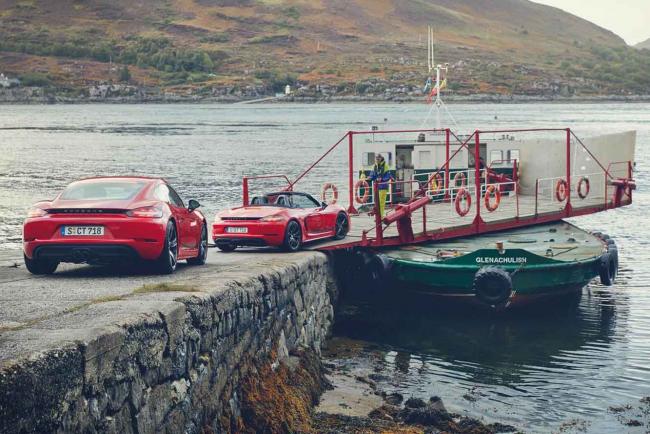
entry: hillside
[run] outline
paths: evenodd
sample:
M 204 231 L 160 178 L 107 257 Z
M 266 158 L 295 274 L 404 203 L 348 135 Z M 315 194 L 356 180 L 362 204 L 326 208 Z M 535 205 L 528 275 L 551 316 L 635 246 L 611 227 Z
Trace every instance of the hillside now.
M 646 40 L 635 45 L 635 48 L 642 49 L 650 49 L 650 38 Z
M 627 47 L 621 37 L 558 9 L 523 0 L 0 0 L 0 71 L 22 78 L 22 84 L 51 87 L 79 93 L 95 84 L 119 81 L 142 87 L 161 87 L 167 90 L 200 95 L 221 93 L 270 94 L 283 88 L 285 83 L 298 84 L 307 92 L 316 86 L 331 93 L 349 94 L 380 93 L 392 88 L 400 92 L 418 92 L 426 77 L 426 52 L 424 39 L 428 23 L 436 26 L 437 62 L 451 62 L 450 91 L 459 94 L 479 93 L 550 94 L 562 93 L 597 94 L 650 93 L 650 54 Z

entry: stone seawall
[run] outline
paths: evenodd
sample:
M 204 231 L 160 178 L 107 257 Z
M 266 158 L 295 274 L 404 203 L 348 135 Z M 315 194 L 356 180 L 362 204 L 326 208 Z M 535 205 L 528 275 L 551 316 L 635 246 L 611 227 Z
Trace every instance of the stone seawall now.
M 221 432 L 238 413 L 242 379 L 264 359 L 277 364 L 292 351 L 304 348 L 319 352 L 333 321 L 333 305 L 338 296 L 338 288 L 332 267 L 326 256 L 320 253 L 305 252 L 271 260 L 261 259 L 235 271 L 202 273 L 185 282 L 188 288 L 136 293 L 111 300 L 101 300 L 42 321 L 37 325 L 4 331 L 0 337 L 2 356 L 0 360 L 0 433 L 40 432 L 81 432 L 136 433 Z

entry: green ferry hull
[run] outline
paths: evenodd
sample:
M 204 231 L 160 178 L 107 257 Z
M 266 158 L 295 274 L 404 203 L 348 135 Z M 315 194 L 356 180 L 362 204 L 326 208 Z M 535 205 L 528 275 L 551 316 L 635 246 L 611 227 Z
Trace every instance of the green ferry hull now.
M 565 222 L 541 226 L 534 230 L 523 229 L 414 248 L 384 252 L 388 264 L 387 277 L 393 281 L 392 286 L 441 297 L 486 305 L 493 307 L 510 307 L 580 292 L 590 281 L 602 274 L 609 261 L 617 267 L 618 259 L 613 242 L 588 233 Z M 488 282 L 488 291 L 494 291 L 492 299 L 481 296 L 481 288 L 477 278 Z M 607 271 L 614 276 L 614 269 Z
M 525 271 L 519 270 L 515 267 L 502 267 L 512 275 L 513 294 L 510 300 L 511 305 L 523 304 L 536 301 L 544 298 L 550 298 L 580 291 L 592 280 L 599 275 L 600 258 L 577 264 L 561 264 L 531 267 L 527 267 Z M 411 261 L 398 260 L 392 264 L 391 277 L 415 291 L 443 297 L 465 298 L 469 297 L 474 298 L 475 294 L 473 285 L 474 277 L 480 266 L 455 266 L 424 264 Z

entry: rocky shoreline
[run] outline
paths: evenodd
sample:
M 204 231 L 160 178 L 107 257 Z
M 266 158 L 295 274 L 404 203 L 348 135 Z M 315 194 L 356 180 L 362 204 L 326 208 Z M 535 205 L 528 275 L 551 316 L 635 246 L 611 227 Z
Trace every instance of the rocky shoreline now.
M 418 94 L 366 94 L 360 95 L 316 94 L 280 96 L 261 94 L 253 90 L 231 92 L 227 89 L 214 91 L 206 94 L 187 92 L 174 92 L 153 88 L 143 88 L 126 85 L 100 85 L 81 92 L 73 92 L 51 88 L 27 87 L 0 89 L 0 104 L 29 105 L 34 104 L 145 104 L 206 103 L 230 104 L 239 103 L 302 103 L 306 104 L 323 103 L 423 103 L 423 96 Z M 445 96 L 445 102 L 450 103 L 578 103 L 650 102 L 650 95 L 612 95 L 564 96 L 560 94 L 548 94 L 530 95 L 482 93 L 478 94 L 460 95 L 449 94 Z
M 519 432 L 516 427 L 499 423 L 486 423 L 476 419 L 451 413 L 446 409 L 441 398 L 433 396 L 427 401 L 413 397 L 406 399 L 398 393 L 388 394 L 378 388 L 372 380 L 367 378 L 356 379 L 359 384 L 368 386 L 380 400 L 379 405 L 366 414 L 352 415 L 334 411 L 323 411 L 323 400 L 327 400 L 327 394 L 340 386 L 341 372 L 324 362 L 312 350 L 297 350 L 274 365 L 270 362 L 277 357 L 273 355 L 265 361 L 258 361 L 248 377 L 243 380 L 237 413 L 226 412 L 221 419 L 220 429 L 225 432 L 248 433 L 320 433 L 324 434 L 415 433 L 443 432 L 451 434 L 489 434 Z M 214 432 L 210 427 L 203 427 L 203 434 L 210 434 Z

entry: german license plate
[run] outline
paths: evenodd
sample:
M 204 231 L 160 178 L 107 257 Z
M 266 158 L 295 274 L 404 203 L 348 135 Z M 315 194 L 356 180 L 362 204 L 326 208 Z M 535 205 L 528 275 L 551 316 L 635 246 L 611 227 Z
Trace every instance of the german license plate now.
M 61 226 L 61 236 L 104 236 L 104 226 Z
M 246 227 L 226 227 L 226 233 L 248 233 L 248 228 Z

